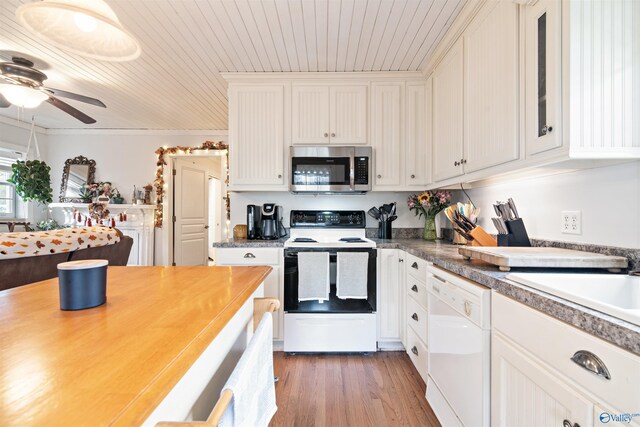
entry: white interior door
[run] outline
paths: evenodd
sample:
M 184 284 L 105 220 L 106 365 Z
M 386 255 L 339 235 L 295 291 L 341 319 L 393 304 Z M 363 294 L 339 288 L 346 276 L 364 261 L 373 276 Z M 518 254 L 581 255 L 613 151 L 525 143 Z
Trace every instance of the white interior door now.
M 199 165 L 195 161 L 186 159 L 175 159 L 174 189 L 174 264 L 180 266 L 207 265 L 208 257 L 208 193 L 208 173 L 205 166 Z

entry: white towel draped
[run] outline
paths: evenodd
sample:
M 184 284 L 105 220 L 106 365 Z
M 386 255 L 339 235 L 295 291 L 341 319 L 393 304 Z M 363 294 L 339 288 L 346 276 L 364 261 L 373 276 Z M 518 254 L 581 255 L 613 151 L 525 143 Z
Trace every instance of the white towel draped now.
M 298 252 L 298 301 L 316 300 L 321 301 L 328 301 L 329 297 L 330 289 L 329 252 Z
M 368 266 L 369 254 L 364 252 L 337 252 L 337 259 L 336 288 L 336 296 L 341 299 L 367 299 L 368 295 L 368 291 L 367 287 L 368 281 Z
M 256 330 L 251 340 L 222 391 L 229 388 L 233 393 L 233 399 L 225 412 L 219 425 L 225 427 L 267 427 L 271 419 L 277 410 L 275 393 L 272 339 L 273 334 L 271 313 L 265 313 Z

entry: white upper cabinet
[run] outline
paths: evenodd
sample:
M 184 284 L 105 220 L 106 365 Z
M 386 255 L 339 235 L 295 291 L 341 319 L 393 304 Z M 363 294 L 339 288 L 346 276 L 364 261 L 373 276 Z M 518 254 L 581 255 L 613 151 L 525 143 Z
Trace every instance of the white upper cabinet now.
M 527 156 L 536 154 L 562 146 L 562 94 L 561 88 L 562 62 L 561 50 L 562 46 L 562 25 L 561 2 L 554 0 L 539 0 L 532 6 L 523 6 L 524 16 L 525 38 L 525 135 Z
M 270 186 L 274 189 L 286 189 L 284 157 L 285 153 L 285 85 L 279 84 L 269 85 L 231 85 L 229 89 L 229 157 L 230 189 L 238 189 Z
M 367 135 L 368 101 L 367 96 L 368 86 L 364 85 L 347 85 L 343 86 L 334 86 L 330 87 L 330 144 L 352 145 L 367 144 Z
M 295 84 L 292 89 L 292 144 L 308 144 L 317 145 L 330 144 L 350 145 L 367 144 L 367 120 L 368 112 L 367 85 L 317 85 Z
M 429 137 L 432 128 L 431 119 L 432 77 L 425 83 L 410 82 L 406 84 L 405 93 L 405 158 L 404 179 L 407 187 L 422 187 L 431 182 L 431 141 Z
M 402 102 L 404 85 L 400 83 L 381 83 L 373 82 L 372 87 L 372 144 L 374 151 L 375 164 L 374 181 L 374 187 L 400 187 L 402 180 L 401 160 L 403 155 L 402 138 Z
M 636 0 L 609 0 L 605 1 L 570 1 L 569 17 L 562 20 L 567 25 L 570 50 L 569 61 L 570 151 L 571 157 L 609 157 L 613 158 L 640 157 L 640 2 Z
M 482 9 L 464 33 L 464 153 L 463 158 L 464 172 L 468 173 L 519 159 L 518 95 L 519 91 L 518 66 L 518 6 L 510 0 L 491 0 Z
M 294 85 L 292 88 L 292 132 L 294 144 L 309 144 L 320 145 L 329 143 L 330 130 L 329 117 L 329 86 L 318 86 Z
M 433 77 L 433 176 L 435 181 L 440 181 L 458 176 L 463 174 L 462 160 L 463 156 L 463 41 L 461 37 L 454 45 L 434 71 Z

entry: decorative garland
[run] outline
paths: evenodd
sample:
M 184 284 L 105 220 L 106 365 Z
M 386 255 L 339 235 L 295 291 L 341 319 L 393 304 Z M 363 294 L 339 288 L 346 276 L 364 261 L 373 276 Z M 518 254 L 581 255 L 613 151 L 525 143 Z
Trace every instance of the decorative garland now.
M 195 151 L 206 150 L 228 150 L 228 146 L 223 142 L 206 141 L 200 147 L 185 147 L 181 146 L 173 147 L 160 147 L 154 152 L 158 155 L 157 164 L 156 176 L 153 184 L 156 192 L 155 227 L 160 228 L 163 222 L 163 201 L 165 192 L 164 187 L 165 183 L 164 178 L 164 166 L 167 165 L 165 158 L 166 155 L 176 155 L 191 154 Z M 227 219 L 230 219 L 230 201 L 228 192 L 225 198 L 226 205 Z M 225 180 L 225 184 L 229 184 L 229 176 L 227 167 L 227 175 Z M 228 164 L 228 151 L 227 152 L 227 166 Z

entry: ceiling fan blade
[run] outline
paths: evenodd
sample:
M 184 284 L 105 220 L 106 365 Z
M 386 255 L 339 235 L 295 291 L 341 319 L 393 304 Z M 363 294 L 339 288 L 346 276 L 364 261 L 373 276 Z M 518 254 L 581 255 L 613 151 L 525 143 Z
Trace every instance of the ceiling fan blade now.
M 1 94 L 0 95 L 0 108 L 7 108 L 11 106 L 11 103 L 8 102 L 5 97 Z
M 52 96 L 47 99 L 47 102 L 67 113 L 77 119 L 86 124 L 91 124 L 96 123 L 96 120 L 83 113 L 70 105 Z
M 41 88 L 50 94 L 55 95 L 53 96 L 63 97 L 75 100 L 94 105 L 99 107 L 106 108 L 106 105 L 101 101 L 97 99 L 66 91 L 47 87 Z

